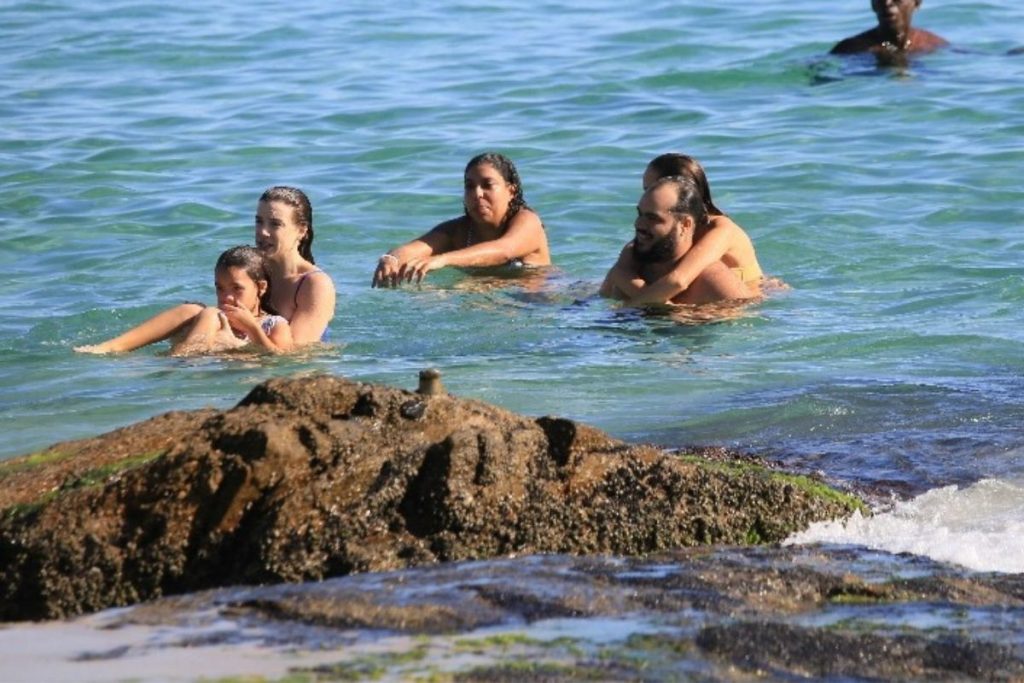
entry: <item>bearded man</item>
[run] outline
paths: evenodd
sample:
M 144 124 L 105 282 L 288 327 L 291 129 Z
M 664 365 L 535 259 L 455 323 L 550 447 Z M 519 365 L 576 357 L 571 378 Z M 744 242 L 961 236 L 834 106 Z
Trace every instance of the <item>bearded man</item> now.
M 628 301 L 626 283 L 632 281 L 637 287 L 652 282 L 675 269 L 678 263 L 693 246 L 696 234 L 707 227 L 708 217 L 700 191 L 692 181 L 686 178 L 672 176 L 659 179 L 645 191 L 637 206 L 637 217 L 634 223 L 635 237 L 623 249 L 618 261 L 608 273 L 599 291 L 602 296 Z M 718 260 L 706 268 L 689 286 L 666 303 L 694 305 L 756 296 L 734 271 Z

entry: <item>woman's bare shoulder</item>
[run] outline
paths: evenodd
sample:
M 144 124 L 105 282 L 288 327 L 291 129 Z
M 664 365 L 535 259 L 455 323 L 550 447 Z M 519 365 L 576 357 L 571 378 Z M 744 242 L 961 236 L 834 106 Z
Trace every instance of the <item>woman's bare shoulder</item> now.
M 431 230 L 450 234 L 456 231 L 464 230 L 469 218 L 463 214 L 443 221 L 434 226 Z
M 711 230 L 722 230 L 723 232 L 736 233 L 745 233 L 741 227 L 731 218 L 724 214 L 719 214 L 721 215 L 712 216 L 709 221 Z
M 464 244 L 467 234 L 469 220 L 467 216 L 463 215 L 444 220 L 436 225 L 423 237 L 426 238 L 432 236 L 443 241 L 434 245 L 437 249 L 438 247 L 441 252 L 459 248 L 459 244 Z
M 538 213 L 534 210 L 527 207 L 522 207 L 512 218 L 509 224 L 510 226 L 522 226 L 533 227 L 543 229 L 543 223 Z
M 315 269 L 306 272 L 302 277 L 303 285 L 300 289 L 300 295 L 304 289 L 314 295 L 328 291 L 333 293 L 335 289 L 334 281 L 330 274 L 324 269 L 316 266 Z

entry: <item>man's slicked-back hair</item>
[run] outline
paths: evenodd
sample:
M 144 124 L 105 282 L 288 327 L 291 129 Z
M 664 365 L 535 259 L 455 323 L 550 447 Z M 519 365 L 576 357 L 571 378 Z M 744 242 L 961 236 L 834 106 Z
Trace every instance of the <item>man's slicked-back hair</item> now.
M 648 189 L 647 193 L 666 185 L 672 186 L 676 191 L 676 201 L 669 210 L 676 215 L 687 215 L 692 218 L 697 229 L 704 229 L 709 224 L 709 216 L 700 189 L 693 179 L 685 176 L 668 176 L 657 179 Z

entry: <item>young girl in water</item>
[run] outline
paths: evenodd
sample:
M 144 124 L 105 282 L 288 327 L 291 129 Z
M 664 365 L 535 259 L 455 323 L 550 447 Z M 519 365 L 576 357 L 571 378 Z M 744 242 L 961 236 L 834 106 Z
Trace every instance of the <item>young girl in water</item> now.
M 171 355 L 187 355 L 250 348 L 279 353 L 291 350 L 294 345 L 290 326 L 286 318 L 272 313 L 270 280 L 264 255 L 252 246 L 237 246 L 220 254 L 214 269 L 214 280 L 218 307 L 203 307 L 193 318 L 190 326 L 172 337 Z M 78 347 L 77 351 L 91 352 L 91 347 Z
M 648 284 L 630 276 L 636 269 L 628 265 L 627 260 L 633 258 L 632 243 L 626 245 L 610 277 L 617 289 L 627 297 L 627 302 L 634 305 L 666 303 L 684 291 L 704 270 L 717 261 L 721 261 L 733 271 L 752 296 L 759 294 L 763 275 L 752 242 L 746 232 L 714 204 L 705 172 L 697 160 L 684 154 L 666 153 L 655 158 L 648 165 L 643 175 L 643 187 L 645 191 L 661 178 L 677 176 L 691 180 L 700 190 L 708 217 L 708 224 L 695 235 L 695 243 L 673 271 Z
M 214 271 L 217 308 L 206 307 L 197 316 L 184 338 L 172 344 L 171 355 L 181 355 L 247 348 L 253 348 L 278 353 L 289 351 L 294 346 L 290 326 L 286 319 L 272 312 L 270 280 L 263 254 L 252 246 L 238 246 L 224 252 L 217 260 Z

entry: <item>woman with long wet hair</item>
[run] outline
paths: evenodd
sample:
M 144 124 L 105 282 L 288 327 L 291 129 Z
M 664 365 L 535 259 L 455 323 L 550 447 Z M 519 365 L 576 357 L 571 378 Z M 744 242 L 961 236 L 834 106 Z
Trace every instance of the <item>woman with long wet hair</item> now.
M 499 153 L 489 152 L 473 157 L 464 170 L 464 214 L 441 223 L 420 237 L 385 253 L 379 259 L 371 282 L 374 287 L 396 286 L 403 282 L 419 282 L 429 272 L 447 267 L 480 268 L 503 266 L 548 266 L 551 262 L 546 235 L 539 216 L 526 204 L 519 175 L 512 161 Z
M 259 199 L 255 219 L 255 245 L 264 256 L 270 285 L 272 308 L 289 322 L 294 345 L 299 346 L 322 340 L 334 314 L 335 288 L 330 276 L 315 264 L 312 253 L 313 231 L 312 207 L 307 196 L 299 188 L 276 186 L 266 190 Z M 77 347 L 76 351 L 90 353 L 108 353 L 129 351 L 169 338 L 187 334 L 205 307 L 200 303 L 185 302 L 162 312 L 120 335 L 99 344 Z

